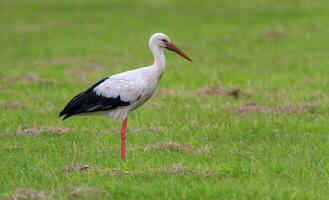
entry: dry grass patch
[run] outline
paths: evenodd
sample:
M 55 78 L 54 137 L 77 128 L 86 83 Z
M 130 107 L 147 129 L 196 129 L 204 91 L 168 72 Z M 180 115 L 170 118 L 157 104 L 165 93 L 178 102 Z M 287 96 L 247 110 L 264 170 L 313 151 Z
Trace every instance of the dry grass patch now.
M 52 199 L 49 196 L 49 194 L 45 192 L 36 190 L 34 189 L 17 189 L 10 197 L 6 198 L 3 199 L 8 200 L 45 200 Z
M 251 93 L 242 91 L 241 89 L 237 87 L 231 88 L 226 88 L 222 86 L 219 84 L 215 84 L 215 85 L 202 88 L 196 91 L 179 90 L 175 89 L 158 89 L 155 94 L 156 96 L 161 97 L 177 96 L 192 97 L 207 97 L 211 96 L 216 97 L 233 97 L 237 99 L 238 99 L 242 96 L 251 96 Z
M 180 152 L 197 153 L 209 153 L 209 148 L 207 147 L 200 147 L 202 148 L 195 147 L 189 144 L 182 144 L 170 141 L 171 142 L 162 143 L 158 143 L 149 147 L 150 146 L 145 147 L 145 151 L 146 150 L 150 148 L 157 150 L 163 150 L 175 152 Z
M 24 129 L 20 127 L 16 132 L 16 135 L 20 135 L 35 136 L 39 135 L 43 133 L 48 133 L 54 135 L 60 135 L 68 132 L 72 130 L 72 129 L 64 127 L 42 127 L 30 128 L 26 128 Z
M 25 107 L 22 103 L 16 102 L 4 102 L 0 104 L 1 109 L 6 110 L 19 110 L 24 108 Z
M 189 168 L 185 166 L 180 163 L 175 163 L 159 170 L 160 172 L 173 174 L 188 175 L 196 175 L 204 177 L 208 177 L 213 175 L 215 175 L 206 170 L 198 170 Z
M 66 173 L 70 173 L 74 171 L 87 171 L 91 169 L 91 168 L 88 164 L 82 163 L 75 163 L 71 165 L 70 165 L 66 167 L 65 167 L 63 171 Z
M 136 128 L 127 130 L 127 132 L 134 134 L 144 134 L 142 133 L 152 134 L 164 132 L 166 131 L 166 128 L 164 127 L 160 127 L 156 128 L 154 127 L 150 127 L 148 128 Z M 120 134 L 120 129 L 118 128 L 110 128 L 112 129 L 104 130 L 95 130 L 94 133 L 98 135 L 109 134 Z
M 104 167 L 90 166 L 89 164 L 83 163 L 75 163 L 73 164 L 68 166 L 63 169 L 64 173 L 71 173 L 76 171 L 87 172 L 93 172 L 109 174 L 113 176 L 122 174 L 125 175 L 134 175 L 138 174 L 138 173 L 131 171 L 126 170 L 118 168 L 108 168 Z
M 232 109 L 230 109 L 230 111 L 236 114 L 250 113 L 257 112 L 262 112 L 267 111 L 268 108 L 265 106 L 252 102 L 247 102 L 249 103 L 246 103 L 236 108 Z
M 156 90 L 154 95 L 158 97 L 164 97 L 177 96 L 177 94 L 181 95 L 179 96 L 185 96 L 182 93 L 177 93 L 177 91 L 173 89 L 160 88 Z
M 286 113 L 291 114 L 296 113 L 300 113 L 304 112 L 309 111 L 317 107 L 317 106 L 309 104 L 288 104 L 276 106 L 268 106 L 252 102 L 249 102 L 235 108 L 230 108 L 229 111 L 234 113 L 235 114 L 243 114 L 259 112 L 266 113 L 276 113 L 281 114 Z
M 14 152 L 19 151 L 24 149 L 23 146 L 13 145 L 9 146 L 7 146 L 3 148 L 4 151 L 9 152 Z
M 120 129 L 118 128 L 108 128 L 110 129 L 100 130 L 86 130 L 87 132 L 90 131 L 95 134 L 97 135 L 112 134 L 120 134 Z
M 89 197 L 92 199 L 97 197 L 110 198 L 112 197 L 112 194 L 104 190 L 98 188 L 90 187 L 75 187 L 70 189 L 69 188 L 69 193 L 71 197 L 76 198 L 85 198 Z
M 95 167 L 94 170 L 96 172 L 104 173 L 109 174 L 113 176 L 119 175 L 123 175 L 134 176 L 140 174 L 140 173 L 132 171 L 122 169 L 118 168 L 113 168 L 99 167 Z
M 281 105 L 274 108 L 274 111 L 278 113 L 290 113 L 288 114 L 297 113 L 301 112 L 300 113 L 309 111 L 319 106 L 317 106 L 309 104 L 299 104 L 295 105 L 291 104 L 287 104 L 285 105 Z
M 181 174 L 185 174 L 189 172 L 193 172 L 194 171 L 186 167 L 181 164 L 174 164 L 172 165 L 167 167 L 167 168 L 165 169 L 171 173 L 178 174 L 176 173 Z
M 278 26 L 274 26 L 276 27 L 269 27 L 265 30 L 263 35 L 265 39 L 272 41 L 277 40 L 285 39 L 287 37 L 287 33 L 286 32 L 283 28 L 284 27 Z
M 231 153 L 240 157 L 252 159 L 255 159 L 259 154 L 259 153 L 252 151 L 241 152 L 237 151 L 238 152 L 233 152 Z
M 6 200 L 42 200 L 63 199 L 61 198 L 68 199 L 77 198 L 90 199 L 101 198 L 108 199 L 112 197 L 112 194 L 108 191 L 97 188 L 91 187 L 83 186 L 81 187 L 72 187 L 68 189 L 63 190 L 61 189 L 51 192 L 52 193 L 37 190 L 33 189 L 17 189 L 12 195 L 4 197 L 3 199 Z
M 245 92 L 241 91 L 241 89 L 237 87 L 233 88 L 226 88 L 218 84 L 216 84 L 210 87 L 206 87 L 202 89 L 197 93 L 195 94 L 198 96 L 206 96 L 204 97 L 211 96 L 219 96 L 223 97 L 228 96 L 238 99 L 242 96 L 250 96 L 252 95 L 248 92 Z

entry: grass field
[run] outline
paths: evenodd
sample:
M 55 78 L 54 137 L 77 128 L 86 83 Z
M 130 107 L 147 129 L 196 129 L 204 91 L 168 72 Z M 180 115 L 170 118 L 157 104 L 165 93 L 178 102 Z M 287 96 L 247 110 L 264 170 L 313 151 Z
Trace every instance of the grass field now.
M 257 0 L 247 1 L 239 0 L 167 1 L 47 0 L 1 0 L 0 8 L 0 198 L 79 199 L 314 199 L 327 199 L 329 195 L 329 109 L 329 50 L 329 2 L 325 0 L 304 1 L 300 0 L 285 0 L 273 1 Z M 153 32 L 164 32 L 195 61 L 191 64 L 170 52 L 166 52 L 167 60 L 166 72 L 154 97 L 141 108 L 131 114 L 128 123 L 127 143 L 128 153 L 126 162 L 120 161 L 120 122 L 114 122 L 102 117 L 77 117 L 63 122 L 57 117 L 60 110 L 73 96 L 101 78 L 140 66 L 150 65 L 154 61 L 146 43 Z

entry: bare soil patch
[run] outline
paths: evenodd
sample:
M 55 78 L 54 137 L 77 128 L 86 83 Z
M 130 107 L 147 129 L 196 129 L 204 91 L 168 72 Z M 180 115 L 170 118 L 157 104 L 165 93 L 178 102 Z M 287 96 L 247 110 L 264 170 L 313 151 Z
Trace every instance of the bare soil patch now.
M 97 135 L 112 134 L 120 134 L 120 129 L 119 127 L 117 128 L 111 128 L 103 130 L 94 130 L 91 132 Z
M 56 191 L 51 192 L 46 192 L 33 189 L 17 189 L 14 193 L 9 196 L 6 196 L 2 199 L 7 200 L 49 200 L 66 197 L 70 199 L 75 198 L 80 199 L 78 198 L 87 199 L 102 198 L 109 199 L 113 196 L 112 195 L 111 193 L 105 190 L 93 187 L 83 186 L 79 187 L 73 187 L 66 189 L 60 189 Z
M 287 37 L 287 33 L 284 29 L 283 27 L 279 26 L 275 26 L 273 27 L 269 27 L 264 31 L 263 35 L 265 39 L 270 40 L 272 41 L 277 40 L 285 39 Z
M 182 144 L 170 141 L 171 142 L 162 143 L 158 143 L 150 147 L 148 146 L 145 147 L 145 150 L 149 149 L 162 150 L 176 152 L 183 152 L 194 153 L 198 154 L 199 153 L 209 153 L 209 151 L 210 151 L 208 147 L 195 147 L 189 144 Z
M 70 188 L 69 191 L 70 196 L 74 198 L 83 198 L 90 197 L 94 198 L 99 197 L 104 197 L 111 198 L 112 196 L 112 194 L 104 190 L 98 188 L 90 187 L 73 187 L 75 188 Z
M 116 176 L 121 175 L 130 176 L 143 175 L 143 174 L 152 172 L 159 173 L 166 173 L 175 174 L 188 175 L 186 174 L 199 175 L 205 177 L 216 175 L 206 170 L 192 169 L 185 166 L 179 163 L 175 163 L 166 167 L 149 169 L 148 172 L 146 171 L 139 172 L 126 170 L 119 168 L 113 168 L 101 167 L 91 166 L 85 163 L 76 163 L 74 164 L 68 166 L 68 167 L 64 168 L 64 173 L 70 173 L 79 171 L 89 173 L 101 173 L 108 174 L 112 176 Z
M 50 197 L 48 193 L 41 191 L 40 191 L 33 189 L 18 189 L 9 197 L 4 199 L 11 200 L 46 200 L 50 199 Z
M 242 96 L 250 96 L 252 95 L 248 92 L 243 92 L 240 88 L 236 87 L 232 88 L 226 88 L 218 84 L 216 84 L 210 87 L 206 87 L 202 89 L 197 93 L 195 94 L 198 96 L 223 96 L 221 97 L 229 96 L 238 99 Z
M 167 167 L 166 170 L 170 172 L 171 173 L 177 174 L 177 173 L 181 174 L 185 174 L 189 172 L 193 172 L 194 171 L 186 167 L 181 164 L 174 164 L 172 165 Z
M 210 171 L 204 170 L 198 170 L 189 168 L 185 166 L 180 163 L 175 163 L 159 170 L 161 172 L 173 174 L 188 175 L 188 174 L 197 175 L 204 177 L 207 177 L 212 176 L 215 174 L 208 172 Z
M 177 96 L 177 94 L 178 94 L 176 90 L 172 89 L 170 89 L 160 88 L 156 90 L 154 95 L 158 97 L 164 97 Z M 179 93 L 180 95 L 184 96 L 186 96 L 181 93 Z
M 269 106 L 260 104 L 253 102 L 249 102 L 235 108 L 230 108 L 229 111 L 235 114 L 243 114 L 259 112 L 268 113 L 276 113 L 280 114 L 285 113 L 291 114 L 296 113 L 300 113 L 308 111 L 317 107 L 317 106 L 309 104 L 287 104 L 276 106 Z
M 125 175 L 134 175 L 138 174 L 138 173 L 118 168 L 108 168 L 104 167 L 90 166 L 89 164 L 85 163 L 75 163 L 73 164 L 68 166 L 63 169 L 64 173 L 71 173 L 76 171 L 89 172 L 93 172 L 104 173 L 109 174 L 113 176 L 122 174 Z
M 306 112 L 310 110 L 314 109 L 319 106 L 317 106 L 309 104 L 299 104 L 295 105 L 291 104 L 285 104 L 287 105 L 282 105 L 275 107 L 275 112 L 280 113 L 291 113 Z
M 84 163 L 75 163 L 73 164 L 68 166 L 64 168 L 64 172 L 67 173 L 69 173 L 75 171 L 87 171 L 91 169 L 91 168 L 88 164 Z
M 25 107 L 22 103 L 16 102 L 4 102 L 0 104 L 1 109 L 6 110 L 19 110 L 24 108 Z
M 20 127 L 16 132 L 16 135 L 20 135 L 35 136 L 39 135 L 43 133 L 48 133 L 54 135 L 60 135 L 68 132 L 72 130 L 72 129 L 64 127 L 44 127 L 26 128 L 24 129 Z
M 164 132 L 166 131 L 166 128 L 164 127 L 156 127 L 158 128 L 152 127 L 148 127 L 150 128 L 136 128 L 127 130 L 127 132 L 135 134 L 141 134 L 145 133 L 150 134 L 154 134 Z M 102 130 L 98 130 L 94 131 L 96 135 L 109 134 L 120 134 L 120 129 L 118 128 L 112 128 L 114 129 Z
M 24 147 L 23 146 L 13 145 L 9 145 L 11 146 L 7 146 L 3 148 L 4 151 L 9 152 L 14 152 L 19 151 L 24 149 Z
M 238 156 L 241 157 L 245 158 L 254 159 L 258 156 L 259 156 L 259 153 L 252 151 L 242 152 L 238 151 L 236 152 L 232 152 L 233 154 Z
M 118 168 L 111 168 L 99 167 L 95 167 L 94 170 L 95 172 L 99 172 L 103 173 L 110 174 L 113 176 L 123 174 L 121 175 L 125 175 L 132 176 L 137 175 L 141 173 L 126 170 Z
M 215 84 L 215 85 L 202 88 L 196 91 L 179 90 L 173 89 L 167 89 L 161 88 L 156 91 L 155 95 L 159 97 L 179 96 L 190 97 L 207 97 L 211 96 L 216 97 L 233 97 L 236 99 L 238 99 L 243 96 L 251 96 L 251 93 L 242 91 L 241 89 L 237 87 L 231 88 L 227 88 L 219 84 Z

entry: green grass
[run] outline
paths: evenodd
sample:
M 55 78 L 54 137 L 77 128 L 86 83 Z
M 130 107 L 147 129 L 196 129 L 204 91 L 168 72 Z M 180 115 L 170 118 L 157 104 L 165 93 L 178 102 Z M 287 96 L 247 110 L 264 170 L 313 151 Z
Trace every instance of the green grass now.
M 0 198 L 9 196 L 21 189 L 31 189 L 46 193 L 50 198 L 59 199 L 75 198 L 71 191 L 75 188 L 90 188 L 101 192 L 83 190 L 77 196 L 86 199 L 96 198 L 133 199 L 327 199 L 329 194 L 329 123 L 329 84 L 328 73 L 329 19 L 328 0 L 307 1 L 295 0 L 266 1 L 262 0 L 242 1 L 195 0 L 191 1 L 138 1 L 76 0 L 53 1 L 31 0 L 27 1 L 1 0 L 0 12 Z M 141 108 L 131 114 L 128 121 L 127 145 L 128 153 L 126 162 L 120 161 L 120 122 L 113 122 L 103 117 L 79 117 L 63 122 L 56 116 L 71 97 L 103 77 L 139 66 L 152 65 L 152 57 L 147 44 L 148 37 L 154 32 L 164 32 L 194 60 L 192 64 L 167 51 L 167 68 L 159 86 L 162 90 L 185 91 L 191 95 L 184 95 L 180 92 L 165 96 L 154 97 Z M 232 97 L 212 96 L 199 97 L 195 92 L 219 83 L 226 88 L 237 87 L 251 95 L 236 99 Z M 152 148 L 155 144 L 164 144 L 171 142 L 195 148 L 208 148 L 207 152 L 174 151 Z M 269 112 L 250 112 L 235 115 L 231 110 L 244 105 L 249 102 L 253 102 L 273 109 Z M 66 133 L 52 134 L 50 130 L 35 136 L 18 134 L 27 128 L 53 127 L 70 128 Z M 277 112 L 272 112 L 274 108 L 284 105 L 299 106 L 297 105 L 313 105 L 312 109 Z M 64 173 L 64 169 L 75 163 L 83 163 L 90 166 L 90 170 Z M 173 170 L 175 166 L 181 166 L 180 173 Z M 113 173 L 115 167 L 119 172 Z

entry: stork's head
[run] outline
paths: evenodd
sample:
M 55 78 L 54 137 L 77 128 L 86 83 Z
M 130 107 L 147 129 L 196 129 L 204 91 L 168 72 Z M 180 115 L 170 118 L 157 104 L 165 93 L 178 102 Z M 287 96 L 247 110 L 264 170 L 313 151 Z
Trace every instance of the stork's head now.
M 161 48 L 165 48 L 171 51 L 175 52 L 184 58 L 192 62 L 192 60 L 182 51 L 173 43 L 172 43 L 170 39 L 166 34 L 162 33 L 154 33 L 151 37 L 149 41 L 149 45 L 152 49 L 153 46 L 157 46 Z

